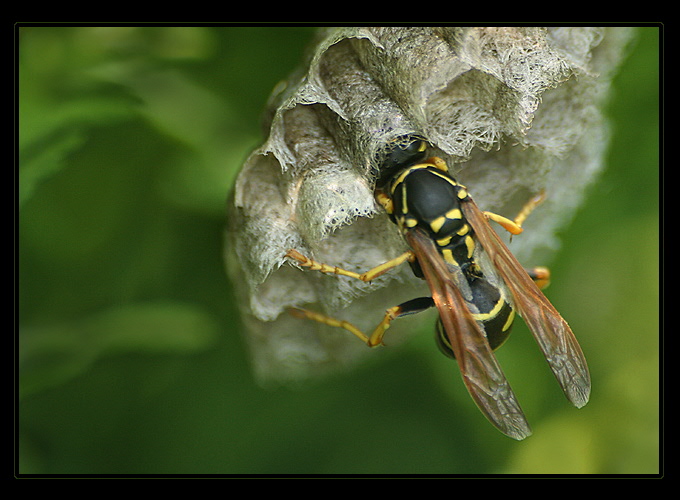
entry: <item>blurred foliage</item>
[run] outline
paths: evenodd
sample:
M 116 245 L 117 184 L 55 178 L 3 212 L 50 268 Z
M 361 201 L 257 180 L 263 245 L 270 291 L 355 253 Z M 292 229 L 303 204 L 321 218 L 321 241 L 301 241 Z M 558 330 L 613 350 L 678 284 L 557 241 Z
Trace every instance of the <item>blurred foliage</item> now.
M 222 265 L 225 198 L 245 155 L 261 141 L 260 115 L 271 89 L 297 65 L 314 30 L 301 27 L 42 27 L 19 27 L 19 187 L 19 474 L 430 474 L 541 473 L 653 474 L 659 472 L 659 96 L 659 29 L 643 27 L 615 83 L 608 112 L 612 121 L 612 142 L 606 171 L 570 227 L 563 234 L 563 247 L 551 264 L 555 278 L 548 294 L 572 325 L 590 361 L 594 384 L 591 403 L 582 410 L 572 409 L 563 398 L 526 329 L 520 326 L 498 355 L 534 429 L 534 436 L 518 444 L 495 431 L 472 404 L 453 366 L 434 349 L 431 332 L 423 332 L 401 349 L 387 350 L 357 370 L 316 382 L 298 390 L 263 390 L 252 382 L 235 307 Z

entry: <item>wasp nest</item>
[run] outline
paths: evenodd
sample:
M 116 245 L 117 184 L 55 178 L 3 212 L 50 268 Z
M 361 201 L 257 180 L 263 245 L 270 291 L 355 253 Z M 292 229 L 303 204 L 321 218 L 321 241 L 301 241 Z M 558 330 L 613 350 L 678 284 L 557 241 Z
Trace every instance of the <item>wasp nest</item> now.
M 548 199 L 526 222 L 527 231 L 512 241 L 511 249 L 525 265 L 535 265 L 556 246 L 555 231 L 569 220 L 602 165 L 608 131 L 601 112 L 613 73 L 631 33 L 627 28 L 572 27 L 568 28 L 467 27 L 455 28 L 352 27 L 321 30 L 302 68 L 274 92 L 267 109 L 267 140 L 246 159 L 229 202 L 228 270 L 239 292 L 256 374 L 263 381 L 294 381 L 350 362 L 369 349 L 348 332 L 292 317 L 284 312 L 289 306 L 302 306 L 346 319 L 368 332 L 381 320 L 384 309 L 408 299 L 428 294 L 426 285 L 413 277 L 408 265 L 391 271 L 371 283 L 303 270 L 289 264 L 284 256 L 291 247 L 321 262 L 362 272 L 402 253 L 406 247 L 396 228 L 374 201 L 373 190 L 385 146 L 402 136 L 424 137 L 431 146 L 431 154 L 444 158 L 458 181 L 466 185 L 480 208 L 513 217 L 530 195 L 544 189 Z M 397 342 L 397 321 L 385 338 Z

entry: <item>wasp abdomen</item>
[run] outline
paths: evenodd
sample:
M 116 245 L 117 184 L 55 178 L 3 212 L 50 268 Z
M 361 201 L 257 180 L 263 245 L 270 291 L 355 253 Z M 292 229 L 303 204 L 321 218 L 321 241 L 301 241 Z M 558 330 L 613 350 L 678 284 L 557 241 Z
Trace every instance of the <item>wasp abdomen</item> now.
M 470 278 L 468 282 L 472 293 L 472 303 L 477 311 L 471 315 L 484 326 L 483 330 L 491 349 L 495 350 L 501 346 L 509 336 L 515 315 L 513 308 L 503 297 L 497 288 L 484 278 Z M 455 359 L 448 337 L 438 318 L 435 335 L 438 347 L 446 355 Z

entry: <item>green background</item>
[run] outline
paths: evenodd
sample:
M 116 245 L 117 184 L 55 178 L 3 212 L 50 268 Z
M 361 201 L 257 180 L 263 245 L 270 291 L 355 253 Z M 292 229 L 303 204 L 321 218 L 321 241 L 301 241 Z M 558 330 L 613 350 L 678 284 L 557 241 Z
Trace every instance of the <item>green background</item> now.
M 260 114 L 272 87 L 297 65 L 313 31 L 306 27 L 24 27 L 18 30 L 19 68 L 18 305 L 18 474 L 567 474 L 652 474 L 659 473 L 659 27 L 638 28 L 638 38 L 615 81 L 607 112 L 612 121 L 612 140 L 606 169 L 569 227 L 560 235 L 564 244 L 551 263 L 553 283 L 547 294 L 572 325 L 588 358 L 593 378 L 592 402 L 579 411 L 568 405 L 523 323 L 498 355 L 535 433 L 522 443 L 513 441 L 492 428 L 473 405 L 453 364 L 436 350 L 430 331 L 414 336 L 410 342 L 379 360 L 297 390 L 259 388 L 253 381 L 230 286 L 222 262 L 226 193 L 247 153 L 261 141 Z

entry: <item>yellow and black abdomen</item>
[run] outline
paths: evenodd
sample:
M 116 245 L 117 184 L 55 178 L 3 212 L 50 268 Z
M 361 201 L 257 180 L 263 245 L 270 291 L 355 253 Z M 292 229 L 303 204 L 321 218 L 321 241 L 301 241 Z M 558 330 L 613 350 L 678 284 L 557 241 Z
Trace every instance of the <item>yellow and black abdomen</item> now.
M 472 316 L 481 323 L 491 349 L 495 350 L 503 344 L 510 334 L 515 315 L 513 308 L 503 297 L 499 290 L 484 278 L 467 278 L 473 295 L 472 302 L 478 311 Z M 446 355 L 455 359 L 448 337 L 438 317 L 435 336 L 439 349 Z

